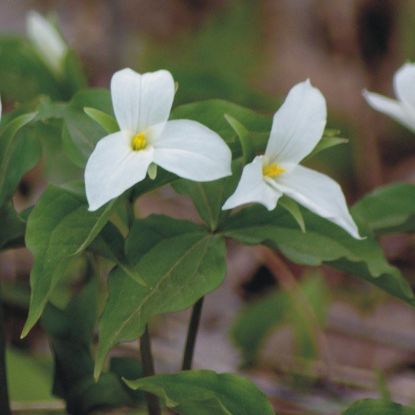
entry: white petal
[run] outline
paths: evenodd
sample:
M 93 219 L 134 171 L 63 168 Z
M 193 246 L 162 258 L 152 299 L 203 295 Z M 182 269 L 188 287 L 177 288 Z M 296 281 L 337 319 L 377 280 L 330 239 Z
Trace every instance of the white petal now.
M 406 127 L 414 131 L 415 131 L 415 116 L 411 117 L 400 102 L 383 96 L 379 94 L 370 92 L 365 90 L 363 91 L 363 95 L 369 105 L 374 109 L 380 112 L 389 116 Z
M 299 163 L 302 159 L 310 153 L 322 137 L 326 123 L 327 112 L 325 99 L 319 90 L 311 85 L 309 79 L 294 86 L 290 91 L 285 101 L 278 111 L 274 115 L 272 128 L 265 154 L 268 162 L 276 162 L 281 166 Z
M 349 213 L 343 192 L 337 182 L 325 175 L 302 166 L 296 166 L 292 171 L 279 176 L 275 180 L 276 187 L 282 192 L 310 210 L 320 216 L 325 218 L 341 227 L 355 238 L 359 239 L 360 237 L 357 227 Z
M 132 186 L 145 178 L 147 170 L 153 158 L 153 150 L 150 146 L 148 149 L 140 151 L 133 151 L 130 145 L 131 137 L 123 132 L 118 132 L 105 137 L 98 142 L 87 163 L 85 171 L 85 183 L 87 199 L 89 204 L 89 210 L 94 211 L 112 199 L 117 197 Z
M 111 83 L 111 89 L 112 99 L 115 115 L 121 130 L 125 130 L 134 133 L 138 133 L 144 131 L 152 125 L 165 122 L 169 117 L 174 97 L 175 89 L 174 81 L 171 73 L 165 70 L 160 70 L 155 72 L 140 74 L 128 68 L 115 72 L 112 78 Z
M 395 73 L 393 83 L 394 81 L 394 86 L 395 92 L 398 98 L 403 104 L 405 108 L 411 115 L 415 117 L 415 65 L 413 64 L 406 63 Z
M 67 51 L 67 47 L 61 36 L 54 26 L 45 18 L 35 11 L 30 11 L 27 15 L 27 32 L 30 39 L 36 48 L 38 52 L 54 72 L 60 73 L 62 69 L 62 65 L 64 57 Z
M 229 148 L 218 134 L 201 124 L 197 122 L 189 120 L 176 120 L 167 122 L 161 135 L 157 140 L 152 141 L 154 148 L 154 162 L 163 168 L 184 178 L 201 182 L 214 180 L 231 175 L 231 162 L 232 156 Z
M 265 206 L 269 210 L 275 209 L 278 199 L 283 195 L 279 191 L 270 187 L 263 178 L 262 167 L 263 169 L 263 156 L 257 156 L 253 161 L 244 167 L 241 178 L 235 191 L 226 201 L 222 208 L 224 210 L 231 209 L 235 207 L 249 203 L 259 203 Z

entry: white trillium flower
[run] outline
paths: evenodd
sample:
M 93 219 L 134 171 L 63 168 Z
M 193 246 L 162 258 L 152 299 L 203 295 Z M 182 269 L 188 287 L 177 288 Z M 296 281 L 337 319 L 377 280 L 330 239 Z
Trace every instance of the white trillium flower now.
M 389 116 L 415 133 L 415 64 L 406 63 L 400 68 L 396 72 L 393 79 L 393 85 L 395 93 L 398 99 L 396 100 L 371 92 L 364 90 L 363 95 L 370 106 L 374 109 Z
M 30 11 L 27 15 L 26 27 L 28 36 L 39 54 L 52 71 L 59 75 L 62 71 L 64 58 L 67 52 L 68 48 L 57 29 L 44 17 L 35 11 Z
M 94 211 L 145 178 L 149 167 L 153 163 L 183 178 L 201 182 L 216 180 L 231 174 L 231 151 L 218 134 L 197 122 L 189 120 L 176 120 L 168 121 L 175 93 L 175 85 L 171 73 L 163 69 L 152 73 L 139 74 L 130 69 L 123 69 L 113 75 L 111 83 L 111 92 L 114 112 L 121 131 L 106 136 L 98 142 L 87 163 L 85 171 L 85 179 L 86 193 L 90 210 Z
M 243 204 L 255 202 L 263 205 L 269 210 L 273 210 L 276 206 L 279 198 L 284 194 L 288 196 L 315 213 L 335 223 L 356 238 L 360 238 L 357 227 L 349 213 L 343 193 L 339 185 L 326 175 L 299 165 L 300 161 L 310 153 L 322 137 L 326 123 L 326 102 L 320 91 L 314 87 L 307 80 L 294 86 L 290 91 L 285 101 L 279 110 L 275 113 L 269 140 L 266 149 L 265 154 L 255 157 L 253 161 L 244 167 L 240 181 L 235 191 L 224 204 L 223 209 L 230 209 Z

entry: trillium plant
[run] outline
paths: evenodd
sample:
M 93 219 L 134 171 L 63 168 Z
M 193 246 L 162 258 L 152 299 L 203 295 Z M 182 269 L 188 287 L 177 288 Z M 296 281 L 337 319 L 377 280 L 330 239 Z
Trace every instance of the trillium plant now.
M 365 90 L 363 93 L 365 98 L 370 106 L 374 109 L 383 113 L 391 117 L 412 131 L 415 132 L 415 101 L 413 88 L 412 86 L 415 80 L 415 64 L 406 63 L 396 72 L 393 81 L 393 85 L 397 100 L 391 99 L 376 93 L 370 92 Z
M 198 182 L 212 181 L 231 174 L 231 151 L 218 134 L 198 122 L 190 120 L 178 120 L 168 121 L 175 93 L 175 84 L 172 76 L 168 71 L 162 70 L 153 73 L 139 74 L 128 68 L 115 73 L 111 82 L 111 93 L 115 116 L 120 127 L 120 131 L 107 136 L 99 141 L 87 162 L 85 170 L 85 188 L 90 210 L 95 210 L 112 199 L 119 196 L 135 184 L 145 179 L 147 172 L 153 180 L 156 175 L 156 165 L 181 177 Z
M 345 199 L 340 186 L 327 176 L 298 164 L 314 149 L 322 137 L 326 123 L 326 102 L 320 91 L 312 86 L 308 80 L 293 87 L 281 108 L 275 113 L 269 140 L 266 147 L 264 155 L 256 156 L 253 161 L 245 166 L 238 187 L 225 203 L 222 209 L 231 209 L 242 204 L 253 202 L 260 203 L 270 210 L 275 208 L 280 197 L 285 194 L 318 215 L 328 219 L 344 229 L 355 238 L 360 238 L 357 227 L 348 211 Z
M 68 47 L 55 25 L 33 11 L 27 18 L 28 39 L 0 40 L 2 61 L 18 62 L 29 71 L 15 74 L 17 85 L 7 84 L 1 92 L 5 110 L 0 125 L 0 207 L 2 222 L 0 249 L 28 248 L 33 257 L 27 319 L 21 335 L 27 337 L 35 326 L 41 326 L 48 337 L 55 362 L 53 393 L 65 401 L 68 413 L 85 415 L 99 408 L 141 407 L 151 415 L 160 415 L 165 408 L 182 415 L 270 415 L 276 412 L 262 390 L 244 374 L 217 373 L 206 367 L 192 367 L 204 297 L 220 287 L 227 275 L 227 248 L 230 240 L 243 245 L 263 245 L 295 264 L 312 267 L 326 265 L 375 285 L 412 306 L 415 302 L 411 288 L 398 269 L 388 263 L 376 238 L 386 233 L 413 231 L 413 204 L 401 200 L 414 200 L 414 187 L 408 184 L 390 185 L 363 197 L 349 210 L 342 189 L 313 158 L 317 153 L 345 141 L 337 136 L 336 130 L 327 128 L 327 108 L 323 93 L 308 80 L 293 85 L 282 105 L 261 113 L 221 99 L 191 102 L 173 107 L 175 94 L 188 87 L 185 83 L 178 85 L 168 70 L 140 73 L 128 68 L 113 73 L 109 89 L 88 88 L 78 56 Z M 167 372 L 155 374 L 150 332 L 155 328 L 158 316 L 191 308 L 187 332 L 183 341 L 183 352 Z M 395 75 L 397 102 L 370 92 L 363 92 L 369 104 L 415 131 L 414 65 L 406 64 Z M 157 195 L 166 187 L 192 202 L 199 218 L 191 220 L 160 214 L 142 214 L 142 196 Z M 36 166 L 42 169 L 47 185 L 31 206 L 16 207 L 13 197 L 24 175 Z M 5 370 L 0 370 L 0 414 L 10 414 Z M 238 334 L 233 339 L 246 360 L 255 360 L 253 347 L 246 347 Z M 31 76 L 24 100 L 18 83 Z M 4 367 L 4 335 L 0 336 L 0 369 Z M 266 327 L 269 316 L 262 315 L 260 327 Z M 252 333 L 258 346 L 264 334 Z M 128 342 L 130 352 L 127 356 L 121 345 Z M 241 322 L 246 337 L 249 326 Z

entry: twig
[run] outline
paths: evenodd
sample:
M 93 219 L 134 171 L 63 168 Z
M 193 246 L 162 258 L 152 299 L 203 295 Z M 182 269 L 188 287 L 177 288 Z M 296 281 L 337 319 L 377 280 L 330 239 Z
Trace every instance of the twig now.
M 190 370 L 192 366 L 193 357 L 198 330 L 200 321 L 204 298 L 204 296 L 197 301 L 193 307 L 187 335 L 186 343 L 183 358 L 182 366 L 182 370 Z
M 144 377 L 151 376 L 155 374 L 153 358 L 151 350 L 150 336 L 149 334 L 148 327 L 147 325 L 143 334 L 140 339 L 140 349 L 142 360 Z M 149 413 L 149 415 L 161 415 L 161 411 L 159 402 L 158 398 L 154 395 L 146 392 L 145 396 Z

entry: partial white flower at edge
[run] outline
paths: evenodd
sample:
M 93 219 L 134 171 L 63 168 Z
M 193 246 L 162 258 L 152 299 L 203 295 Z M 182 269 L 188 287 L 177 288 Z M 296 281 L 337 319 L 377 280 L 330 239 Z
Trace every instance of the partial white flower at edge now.
M 175 93 L 175 85 L 172 75 L 166 69 L 150 73 L 139 74 L 130 69 L 124 69 L 113 74 L 111 85 L 112 101 L 115 115 L 121 131 L 108 135 L 99 141 L 87 162 L 85 173 L 86 193 L 90 211 L 95 210 L 144 179 L 151 164 L 153 163 L 183 178 L 201 182 L 212 181 L 230 175 L 232 155 L 229 148 L 217 133 L 197 122 L 189 120 L 176 120 L 168 121 Z
M 34 46 L 47 65 L 51 68 L 52 71 L 59 75 L 62 71 L 64 59 L 68 49 L 61 35 L 51 22 L 35 11 L 30 11 L 27 15 L 26 27 L 28 36 Z
M 364 90 L 363 95 L 370 106 L 374 109 L 389 116 L 415 133 L 415 64 L 406 63 L 396 71 L 393 80 L 393 85 L 395 93 L 398 99 L 396 100 L 371 92 Z
M 300 161 L 310 153 L 322 137 L 326 123 L 326 102 L 320 91 L 314 87 L 307 80 L 294 86 L 290 91 L 285 101 L 279 110 L 275 113 L 269 140 L 266 149 L 265 154 L 255 157 L 253 161 L 244 167 L 240 181 L 235 191 L 224 204 L 223 209 L 230 209 L 248 203 L 260 203 L 270 210 L 275 208 L 280 197 L 285 194 L 318 215 L 325 218 L 341 227 L 355 238 L 360 238 L 357 227 L 349 213 L 343 193 L 339 185 L 329 177 L 321 173 L 299 165 Z

